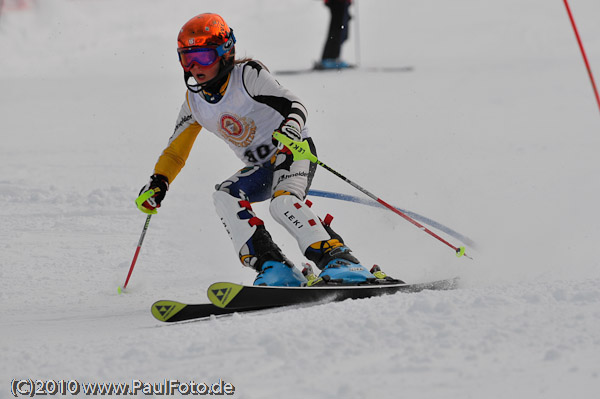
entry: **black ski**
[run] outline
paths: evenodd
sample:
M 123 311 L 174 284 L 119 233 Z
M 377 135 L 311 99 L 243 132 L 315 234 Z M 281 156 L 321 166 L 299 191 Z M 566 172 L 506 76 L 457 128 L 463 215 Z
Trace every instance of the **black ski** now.
M 210 286 L 207 293 L 212 303 L 206 304 L 188 304 L 167 300 L 156 301 L 151 308 L 154 317 L 160 321 L 169 322 L 175 322 L 230 314 L 270 309 L 294 305 L 305 305 L 338 301 L 349 299 L 360 299 L 400 292 L 407 293 L 413 293 L 425 290 L 448 290 L 457 288 L 459 278 L 455 278 L 426 283 L 414 284 L 388 284 L 352 286 L 285 287 L 248 286 L 231 283 L 216 283 Z
M 411 293 L 418 292 L 428 289 L 434 289 L 439 290 L 456 288 L 458 280 L 452 279 L 420 284 L 380 284 L 350 285 L 346 286 L 338 285 L 307 287 L 283 287 L 261 286 L 248 286 L 225 282 L 212 284 L 208 290 L 209 300 L 216 306 L 220 308 L 244 310 L 244 309 L 270 306 L 275 307 L 321 302 L 342 301 L 348 299 L 360 299 L 399 292 Z
M 161 300 L 154 303 L 151 308 L 152 315 L 159 321 L 168 322 L 178 322 L 182 321 L 206 318 L 214 315 L 215 316 L 230 315 L 240 311 L 233 309 L 219 308 L 211 303 L 197 304 L 187 304 L 170 300 Z M 263 308 L 259 307 L 254 309 L 250 308 L 245 309 L 244 312 L 265 309 Z

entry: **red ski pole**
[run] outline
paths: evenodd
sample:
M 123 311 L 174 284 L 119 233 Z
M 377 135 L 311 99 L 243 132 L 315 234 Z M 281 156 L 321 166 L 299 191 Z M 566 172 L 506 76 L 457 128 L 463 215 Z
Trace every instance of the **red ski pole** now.
M 379 203 L 400 216 L 431 236 L 453 249 L 457 257 L 464 256 L 472 260 L 465 252 L 465 247 L 458 247 L 453 245 L 435 233 L 413 219 L 404 213 L 376 196 L 370 192 L 317 159 L 311 152 L 306 141 L 302 142 L 296 142 L 290 139 L 286 136 L 276 131 L 272 136 L 291 150 L 295 160 L 306 159 L 321 166 L 368 196 Z
M 152 214 L 148 214 L 136 249 L 130 268 L 125 282 L 123 287 L 118 287 L 119 294 L 122 293 L 122 290 L 126 289 L 131 276 L 139 254 L 145 235 L 149 225 Z
M 595 96 L 600 111 L 600 99 L 591 68 L 589 63 L 579 34 L 571 11 L 567 0 L 563 0 L 570 20 L 582 55 L 585 65 L 587 69 L 590 80 Z

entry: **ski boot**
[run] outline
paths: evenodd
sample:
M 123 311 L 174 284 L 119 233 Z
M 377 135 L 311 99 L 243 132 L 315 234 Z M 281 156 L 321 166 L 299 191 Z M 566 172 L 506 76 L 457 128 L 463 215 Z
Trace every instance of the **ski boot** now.
M 331 238 L 311 244 L 305 251 L 304 255 L 310 260 L 314 262 L 321 271 L 317 279 L 308 282 L 309 286 L 329 284 L 344 285 L 359 285 L 374 282 L 377 278 L 361 265 L 359 260 L 352 255 L 350 249 L 344 243 L 343 239 L 330 226 L 333 217 L 328 214 L 322 222 L 321 220 L 322 225 Z
M 306 285 L 307 280 L 299 270 L 295 266 L 272 260 L 271 261 L 267 261 L 262 264 L 261 270 L 254 282 L 254 286 L 276 286 L 297 287 Z
M 352 65 L 340 59 L 335 59 L 332 58 L 328 59 L 324 59 L 314 64 L 314 70 L 338 70 L 352 68 Z
M 320 274 L 319 278 L 324 280 L 327 284 L 355 285 L 368 284 L 373 283 L 377 278 L 363 266 L 360 263 L 351 261 L 345 258 L 336 258 L 329 262 Z
M 371 283 L 378 279 L 371 273 L 351 254 L 351 250 L 337 239 L 331 239 L 324 242 L 316 243 L 322 253 L 316 265 L 322 270 L 317 279 L 308 280 L 308 286 L 331 284 L 342 285 L 357 285 Z M 312 261 L 315 257 L 315 244 L 309 248 L 305 254 Z

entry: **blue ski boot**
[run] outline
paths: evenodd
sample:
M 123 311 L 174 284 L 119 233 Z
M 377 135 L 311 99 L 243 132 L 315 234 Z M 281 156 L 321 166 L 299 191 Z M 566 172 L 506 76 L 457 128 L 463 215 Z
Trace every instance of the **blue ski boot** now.
M 315 64 L 314 67 L 315 70 L 338 70 L 352 68 L 353 66 L 346 62 L 340 59 L 335 59 L 331 58 L 329 59 L 323 59 Z
M 350 254 L 350 249 L 344 245 L 331 250 L 328 255 L 332 258 L 323 269 L 318 278 L 323 280 L 327 283 L 331 283 L 349 285 L 355 285 L 367 283 L 375 281 L 376 277 L 363 266 L 359 262 L 356 258 Z
M 312 286 L 316 285 L 331 284 L 354 285 L 369 283 L 374 282 L 377 278 L 364 267 L 360 263 L 351 253 L 350 249 L 337 239 L 331 239 L 323 242 L 313 244 L 305 253 L 308 258 L 314 261 L 322 271 L 316 279 L 309 280 L 308 285 Z
M 306 285 L 307 280 L 299 270 L 293 265 L 290 266 L 281 262 L 271 260 L 263 263 L 261 270 L 254 282 L 254 286 L 278 286 L 297 287 Z
M 359 263 L 361 262 L 351 254 L 351 250 L 344 243 L 343 239 L 330 226 L 333 217 L 329 213 L 321 223 L 331 238 L 327 240 L 316 242 L 311 245 L 306 249 L 304 254 L 309 260 L 313 261 L 322 272 L 316 279 L 309 280 L 308 286 L 329 284 L 346 285 L 357 285 L 375 282 L 377 278 Z

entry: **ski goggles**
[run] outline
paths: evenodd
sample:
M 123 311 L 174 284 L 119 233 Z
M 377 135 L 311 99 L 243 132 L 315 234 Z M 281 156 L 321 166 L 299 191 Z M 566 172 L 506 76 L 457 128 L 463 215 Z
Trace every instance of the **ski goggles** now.
M 232 49 L 236 41 L 233 31 L 231 29 L 228 41 L 217 47 L 193 47 L 178 49 L 178 53 L 180 62 L 185 71 L 189 71 L 194 64 L 197 64 L 205 67 L 213 65 L 221 57 Z

